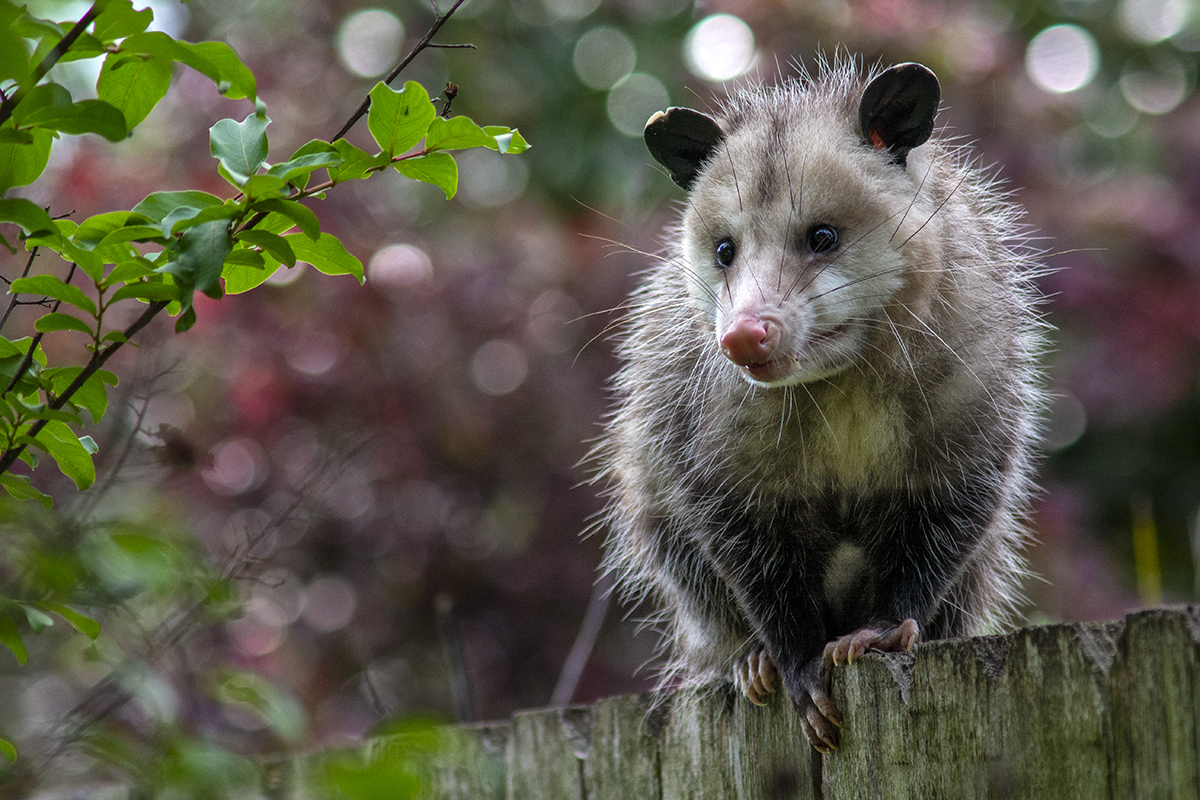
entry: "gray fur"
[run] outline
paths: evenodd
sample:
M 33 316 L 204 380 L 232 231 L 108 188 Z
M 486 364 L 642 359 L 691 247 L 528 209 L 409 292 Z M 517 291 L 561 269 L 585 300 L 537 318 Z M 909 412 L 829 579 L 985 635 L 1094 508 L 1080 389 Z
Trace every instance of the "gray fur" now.
M 997 628 L 1011 619 L 1026 565 L 1022 556 L 1033 450 L 1043 398 L 1034 368 L 1043 335 L 1032 280 L 1039 268 L 1018 227 L 1019 209 L 957 148 L 935 135 L 900 163 L 864 144 L 857 104 L 871 76 L 847 59 L 822 66 L 818 75 L 734 95 L 715 117 L 726 137 L 695 177 L 684 211 L 660 262 L 650 268 L 634 297 L 617 347 L 623 365 L 615 380 L 617 403 L 593 457 L 608 494 L 606 563 L 631 603 L 649 597 L 657 604 L 668 655 L 663 685 L 723 680 L 763 639 L 730 586 L 786 555 L 779 547 L 825 548 L 833 553 L 818 581 L 834 615 L 877 590 L 862 552 L 872 541 L 839 542 L 824 530 L 796 530 L 782 544 L 765 542 L 738 574 L 722 575 L 712 558 L 724 545 L 722 522 L 736 512 L 770 524 L 816 497 L 833 497 L 851 507 L 859 496 L 942 491 L 964 475 L 984 475 L 997 501 L 979 539 L 944 583 L 928 587 L 938 601 L 921 627 L 933 636 L 959 636 Z M 765 385 L 723 356 L 717 340 L 740 304 L 777 317 L 787 351 L 798 353 L 794 375 Z M 797 245 L 812 224 L 840 225 L 842 245 L 833 256 L 822 258 Z M 713 264 L 713 243 L 728 234 L 740 241 L 736 266 L 723 272 Z M 933 531 L 928 543 L 935 552 L 953 532 Z M 800 615 L 787 624 L 812 624 Z

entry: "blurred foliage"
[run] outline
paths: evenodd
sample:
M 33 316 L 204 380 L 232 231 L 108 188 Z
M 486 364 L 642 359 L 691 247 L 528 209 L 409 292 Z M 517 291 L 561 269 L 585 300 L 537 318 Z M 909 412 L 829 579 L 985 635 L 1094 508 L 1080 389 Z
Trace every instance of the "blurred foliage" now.
M 919 60 L 938 72 L 948 133 L 993 165 L 1028 210 L 1027 221 L 1055 272 L 1043 280 L 1056 348 L 1047 358 L 1053 392 L 1030 584 L 1030 618 L 1042 620 L 1113 618 L 1142 602 L 1154 602 L 1134 566 L 1134 530 L 1157 543 L 1157 574 L 1168 602 L 1196 598 L 1197 509 L 1200 508 L 1200 16 L 1187 4 L 1170 0 L 468 0 L 438 35 L 476 48 L 426 50 L 403 75 L 432 91 L 453 81 L 453 115 L 517 126 L 536 147 L 519 160 L 476 149 L 460 156 L 455 195 L 412 181 L 362 181 L 328 193 L 319 219 L 366 268 L 362 287 L 297 266 L 236 298 L 197 295 L 195 327 L 181 338 L 157 320 L 106 366 L 122 381 L 107 388 L 109 412 L 90 432 L 96 446 L 96 486 L 79 494 L 67 478 L 37 477 L 38 490 L 59 499 L 53 514 L 35 504 L 7 503 L 3 513 L 3 591 L 26 605 L 4 606 L 0 619 L 22 627 L 56 621 L 28 641 L 30 663 L 0 673 L 0 734 L 17 744 L 18 764 L 61 731 L 54 724 L 117 667 L 99 699 L 132 698 L 111 725 L 79 741 L 112 767 L 98 778 L 137 773 L 147 786 L 165 787 L 178 774 L 220 796 L 220 780 L 238 775 L 246 756 L 351 744 L 389 719 L 430 712 L 448 718 L 451 689 L 434 611 L 438 595 L 452 596 L 478 717 L 504 717 L 517 708 L 545 705 L 591 596 L 600 536 L 578 539 L 600 505 L 579 464 L 607 406 L 605 382 L 615 368 L 605 335 L 681 198 L 637 137 L 614 123 L 638 100 L 619 78 L 607 87 L 583 81 L 576 52 L 585 34 L 629 42 L 631 70 L 654 80 L 666 103 L 703 107 L 746 82 L 779 80 L 840 46 L 869 62 Z M 186 40 L 228 42 L 253 73 L 271 118 L 271 153 L 292 153 L 333 133 L 379 79 L 351 71 L 356 58 L 376 49 L 393 64 L 434 20 L 428 3 L 209 0 L 185 5 L 161 0 L 154 16 Z M 223 98 L 200 72 L 179 73 L 130 139 L 64 136 L 55 144 L 42 179 L 19 192 L 34 203 L 80 220 L 113 208 L 131 208 L 152 191 L 194 189 L 225 197 L 228 185 L 214 172 L 207 130 L 221 119 L 245 120 L 247 102 Z M 575 695 L 578 701 L 648 687 L 653 633 L 635 635 L 637 608 L 612 613 Z M 755 36 L 756 60 L 749 76 L 722 83 L 697 77 L 684 43 L 699 19 L 727 12 L 746 22 Z M 1096 43 L 1094 73 L 1078 89 L 1047 92 L 1033 79 L 1030 42 L 1053 25 L 1075 25 Z M 358 11 L 375 10 L 400 23 L 406 34 L 342 44 L 341 33 Z M 48 332 L 41 344 L 49 364 L 78 359 L 86 338 L 70 330 Z M 57 608 L 116 610 L 95 641 Z M 74 63 L 51 74 L 78 98 L 96 81 Z M 1184 21 L 1156 40 L 1138 22 L 1183 6 Z M 42 309 L 15 308 L 12 330 L 32 331 Z M 65 758 L 64 782 L 99 779 Z M 374 144 L 365 125 L 347 134 L 364 151 Z M 1146 103 L 1176 94 L 1170 108 L 1149 111 Z M 6 278 L 24 264 L 0 253 Z M 157 654 L 128 664 L 128 652 Z

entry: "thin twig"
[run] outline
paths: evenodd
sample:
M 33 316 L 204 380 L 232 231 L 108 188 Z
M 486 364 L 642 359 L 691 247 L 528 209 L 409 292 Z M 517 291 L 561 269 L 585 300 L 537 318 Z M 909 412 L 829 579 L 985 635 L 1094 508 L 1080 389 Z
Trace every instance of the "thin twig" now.
M 443 14 L 439 13 L 436 4 L 434 4 L 435 20 L 424 36 L 414 47 L 384 79 L 384 83 L 390 85 L 419 53 L 428 47 L 440 47 L 430 42 L 445 23 L 462 4 L 465 0 L 456 0 L 453 6 Z M 370 105 L 370 99 L 369 94 L 347 121 L 329 141 L 335 141 L 344 137 L 347 132 L 367 113 Z M 454 47 L 473 47 L 473 45 L 454 45 Z
M 161 311 L 168 305 L 168 301 L 155 301 L 128 327 L 123 331 L 124 339 L 113 342 L 102 350 L 96 351 L 80 373 L 68 387 L 48 404 L 49 409 L 58 410 L 106 363 L 109 358 L 152 320 Z M 7 472 L 26 449 L 26 445 L 22 444 L 5 451 L 0 459 L 0 473 Z M 49 420 L 42 419 L 35 422 L 26 433 L 33 439 L 44 428 Z
M 611 599 L 613 587 L 612 573 L 604 572 L 595 584 L 584 619 L 571 650 L 564 664 L 550 701 L 551 707 L 560 707 L 568 705 L 574 696 L 582 673 L 590 657 L 607 614 Z
M 477 718 L 477 710 L 467 668 L 461 633 L 453 600 L 448 593 L 443 592 L 438 595 L 435 602 L 438 634 L 442 644 L 449 680 L 452 706 L 456 720 L 461 723 L 475 722 Z
M 149 323 L 151 319 L 169 305 L 164 300 L 151 303 L 144 313 L 124 332 L 124 340 L 114 342 L 107 347 L 96 352 L 80 374 L 49 406 L 53 411 L 61 408 L 86 382 L 125 342 Z M 465 0 L 456 0 L 453 6 L 443 14 L 438 14 L 427 32 L 417 44 L 384 79 L 389 83 L 397 77 L 419 53 L 431 45 L 431 41 L 444 24 L 462 4 Z M 55 49 L 62 47 L 64 52 L 98 13 L 94 5 L 89 11 Z M 0 459 L 0 474 L 8 471 L 24 451 L 26 445 L 19 445 L 4 452 Z M 348 120 L 330 141 L 338 140 L 365 114 L 369 106 L 369 96 Z M 26 433 L 34 438 L 45 426 L 47 420 L 37 420 Z M 239 230 L 258 224 L 265 215 L 257 214 L 248 225 L 241 226 Z M 54 64 L 51 60 L 52 52 L 42 63 L 47 69 Z M 15 105 L 16 97 L 8 99 Z M 53 61 L 61 57 L 61 52 Z
M 12 294 L 8 305 L 2 317 L 0 317 L 0 328 L 2 330 L 12 312 L 19 303 L 17 294 Z M 39 248 L 35 246 L 31 251 L 21 275 L 22 278 L 27 277 L 38 253 Z M 12 281 L 5 280 L 10 286 Z
M 7 394 L 16 387 L 32 364 L 35 353 L 44 335 L 44 331 L 39 331 L 33 336 L 28 350 L 20 363 L 2 394 Z M 72 263 L 65 283 L 70 283 L 76 269 L 76 264 Z M 50 313 L 56 313 L 61 305 L 62 301 L 57 299 L 50 308 Z
M 26 780 L 45 774 L 49 766 L 86 735 L 87 731 L 115 714 L 133 699 L 133 694 L 121 684 L 125 671 L 138 662 L 153 664 L 177 648 L 186 638 L 197 630 L 200 620 L 210 611 L 210 601 L 202 598 L 183 609 L 170 621 L 154 630 L 138 659 L 131 657 L 112 668 L 108 674 L 91 687 L 73 707 L 61 716 L 48 735 L 54 743 L 34 760 Z M 230 555 L 229 565 L 222 571 L 221 581 L 244 580 L 254 575 L 256 561 L 253 553 L 273 533 L 292 523 L 302 509 L 325 493 L 367 441 L 360 436 L 317 463 L 294 493 L 291 502 Z
M 31 73 L 26 84 L 27 88 L 35 86 L 63 56 L 97 16 L 101 13 L 100 4 L 96 2 L 80 19 L 43 59 Z M 6 122 L 25 94 L 24 90 L 18 90 L 0 104 L 0 124 Z

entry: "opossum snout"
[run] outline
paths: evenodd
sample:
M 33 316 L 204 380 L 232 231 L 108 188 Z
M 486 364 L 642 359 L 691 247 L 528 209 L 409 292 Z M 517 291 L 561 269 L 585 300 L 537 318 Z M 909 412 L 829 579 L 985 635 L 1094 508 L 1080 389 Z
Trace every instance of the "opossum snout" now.
M 781 336 L 780 328 L 777 324 L 753 315 L 738 315 L 728 326 L 720 336 L 720 346 L 723 353 L 734 364 L 745 367 L 763 364 L 771 360 L 779 345 Z

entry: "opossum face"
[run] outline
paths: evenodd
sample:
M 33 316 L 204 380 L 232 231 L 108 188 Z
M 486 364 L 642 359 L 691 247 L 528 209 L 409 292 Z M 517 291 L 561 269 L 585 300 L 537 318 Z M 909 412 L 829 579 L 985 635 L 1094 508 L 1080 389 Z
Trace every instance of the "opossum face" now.
M 907 64 L 884 73 L 855 98 L 788 92 L 733 115 L 720 124 L 691 110 L 675 109 L 651 120 L 646 136 L 652 152 L 690 192 L 682 232 L 683 264 L 692 299 L 713 323 L 713 344 L 753 385 L 782 386 L 817 380 L 841 372 L 862 357 L 891 303 L 915 270 L 903 248 L 925 217 L 913 212 L 920 176 L 907 154 L 929 136 L 938 99 L 936 78 L 921 66 Z

